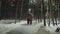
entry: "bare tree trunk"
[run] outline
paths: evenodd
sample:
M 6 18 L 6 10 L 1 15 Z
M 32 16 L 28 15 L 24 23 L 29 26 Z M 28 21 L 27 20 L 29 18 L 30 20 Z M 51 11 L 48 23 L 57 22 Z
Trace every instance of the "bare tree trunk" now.
M 1 7 L 2 1 L 0 1 L 0 21 L 1 19 Z
M 42 15 L 43 8 L 41 3 L 41 23 L 42 21 L 43 13 Z
M 54 15 L 55 19 L 55 23 L 57 26 L 57 20 L 56 15 L 57 17 L 56 12 L 55 10 L 55 17 Z
M 44 22 L 44 26 L 46 26 L 46 23 L 45 18 L 46 20 L 45 13 L 44 4 L 44 0 L 42 0 L 43 8 L 43 12 Z
M 56 13 L 55 18 L 55 20 L 57 26 L 57 11 L 55 11 L 55 15 Z
M 17 22 L 16 19 L 17 21 L 17 16 L 19 4 L 19 2 L 17 2 L 17 5 L 15 17 L 15 23 Z
M 54 20 L 54 10 L 52 13 L 52 17 L 53 27 L 55 25 Z
M 40 14 L 38 12 L 38 23 L 40 21 L 39 18 Z
M 53 27 L 55 25 L 54 20 L 54 18 L 52 18 L 53 23 Z
M 55 16 L 56 26 L 57 24 L 57 18 Z
M 55 25 L 54 20 L 54 11 L 52 11 L 52 17 L 53 27 Z M 51 1 L 52 7 L 54 3 L 53 0 L 51 0 Z
M 23 0 L 22 1 L 21 6 L 21 10 L 19 22 L 20 22 L 20 19 L 22 19 L 22 15 L 23 7 Z
M 59 2 L 58 5 L 58 22 L 60 18 L 59 17 Z
M 50 3 L 49 5 L 50 2 L 48 0 L 47 10 L 47 14 L 48 22 L 49 20 L 48 26 L 50 26 L 50 10 L 49 12 L 50 8 Z
M 55 21 L 57 26 L 57 13 L 56 8 L 57 10 L 56 6 L 57 8 L 56 4 L 56 0 L 54 1 L 55 3 Z
M 49 18 L 49 25 L 47 26 L 50 26 L 50 22 L 51 16 L 51 7 L 49 5 L 49 11 L 50 9 L 49 15 L 50 13 Z

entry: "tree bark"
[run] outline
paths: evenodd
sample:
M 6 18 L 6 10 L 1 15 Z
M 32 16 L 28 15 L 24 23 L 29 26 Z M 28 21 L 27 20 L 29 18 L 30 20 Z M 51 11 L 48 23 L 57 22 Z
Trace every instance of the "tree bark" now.
M 15 24 L 17 21 L 17 16 L 18 12 L 19 2 L 17 0 L 17 6 L 15 16 Z
M 44 26 L 46 26 L 46 23 L 45 18 L 46 20 L 45 13 L 44 4 L 44 0 L 42 0 L 43 8 L 43 12 L 44 22 Z

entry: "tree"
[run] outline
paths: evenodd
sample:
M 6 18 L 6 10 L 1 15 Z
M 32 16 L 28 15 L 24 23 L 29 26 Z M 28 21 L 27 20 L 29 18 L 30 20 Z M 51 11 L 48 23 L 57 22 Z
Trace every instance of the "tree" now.
M 17 14 L 19 6 L 19 1 L 17 1 L 17 6 L 15 16 L 15 24 L 17 19 L 17 15 L 18 13 Z
M 45 9 L 44 4 L 44 0 L 42 0 L 43 8 L 43 12 L 44 22 L 44 26 L 46 26 L 46 23 L 45 18 L 46 20 L 45 13 Z

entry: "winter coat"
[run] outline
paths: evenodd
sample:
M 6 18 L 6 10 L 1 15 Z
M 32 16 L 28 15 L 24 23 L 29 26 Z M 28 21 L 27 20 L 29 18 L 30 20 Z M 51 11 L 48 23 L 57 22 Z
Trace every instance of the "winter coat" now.
M 31 14 L 30 13 L 27 17 L 28 20 L 32 20 L 32 18 L 33 18 Z

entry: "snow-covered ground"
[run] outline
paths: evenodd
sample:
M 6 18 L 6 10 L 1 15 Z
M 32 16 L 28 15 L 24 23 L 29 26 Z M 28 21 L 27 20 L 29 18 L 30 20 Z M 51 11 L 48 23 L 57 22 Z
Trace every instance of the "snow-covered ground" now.
M 28 25 L 26 20 L 21 20 L 23 21 L 18 22 L 15 24 L 16 23 L 6 24 L 2 24 L 2 22 L 6 21 L 7 22 L 9 20 L 1 20 L 0 23 L 1 23 L 0 26 L 0 34 L 60 34 L 60 32 L 55 32 L 56 28 L 59 27 L 60 27 L 60 23 L 58 26 L 53 26 L 51 23 L 51 26 L 45 26 L 44 27 L 43 22 L 39 22 L 39 23 L 35 21 L 34 20 L 32 25 Z M 12 20 L 13 22 L 15 21 L 13 20 Z

